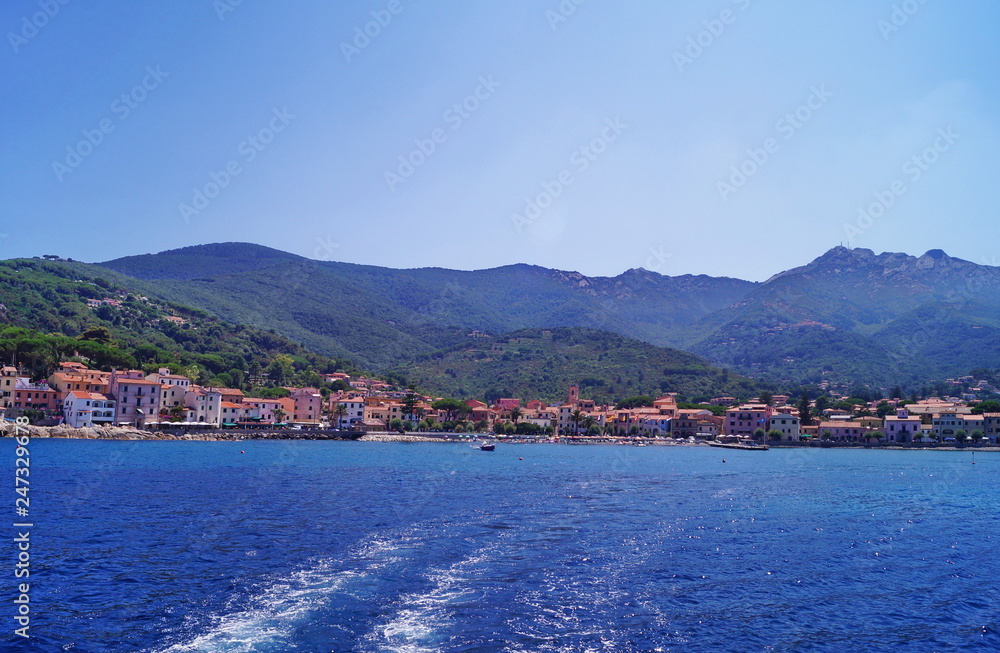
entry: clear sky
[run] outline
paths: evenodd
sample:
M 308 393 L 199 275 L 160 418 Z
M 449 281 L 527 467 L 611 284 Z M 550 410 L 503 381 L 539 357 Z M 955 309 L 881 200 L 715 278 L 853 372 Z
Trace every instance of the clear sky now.
M 186 2 L 7 1 L 0 5 L 3 139 L 0 155 L 0 258 L 53 254 L 91 262 L 223 240 L 255 242 L 314 258 L 399 267 L 483 268 L 523 262 L 611 277 L 636 266 L 668 274 L 703 273 L 757 280 L 809 261 L 837 244 L 919 254 L 934 247 L 979 263 L 1000 264 L 997 165 L 1000 106 L 1000 4 L 986 0 L 703 1 L 509 0 L 502 2 L 193 0 Z

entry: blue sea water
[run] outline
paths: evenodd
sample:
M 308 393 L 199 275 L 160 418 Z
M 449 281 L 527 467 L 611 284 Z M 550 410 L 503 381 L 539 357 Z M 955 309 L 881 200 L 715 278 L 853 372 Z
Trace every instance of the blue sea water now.
M 481 651 L 1000 651 L 1000 501 L 998 495 L 999 454 L 957 452 L 796 449 L 747 452 L 696 447 L 633 447 L 500 444 L 492 454 L 463 445 L 338 442 L 122 442 L 38 440 L 32 441 L 32 638 L 13 638 L 12 602 L 6 602 L 7 650 L 176 653 L 202 652 Z

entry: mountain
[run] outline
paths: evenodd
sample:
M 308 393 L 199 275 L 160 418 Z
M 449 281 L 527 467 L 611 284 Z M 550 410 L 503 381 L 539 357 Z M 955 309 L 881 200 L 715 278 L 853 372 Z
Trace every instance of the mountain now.
M 100 263 L 105 269 L 140 280 L 164 300 L 193 306 L 233 323 L 275 330 L 324 355 L 352 358 L 370 369 L 388 370 L 424 354 L 463 348 L 471 331 L 501 335 L 524 329 L 586 328 L 602 330 L 656 345 L 687 350 L 725 367 L 786 386 L 822 382 L 914 387 L 930 379 L 965 374 L 969 369 L 1000 366 L 1000 269 L 954 258 L 937 249 L 920 256 L 836 247 L 808 264 L 776 274 L 763 283 L 700 275 L 666 276 L 638 268 L 614 277 L 595 277 L 523 264 L 473 272 L 430 268 L 403 270 L 311 260 L 256 245 L 225 242 Z
M 35 377 L 44 377 L 56 362 L 79 355 L 100 369 L 166 366 L 214 385 L 248 388 L 249 379 L 282 373 L 284 383 L 319 384 L 316 372 L 359 371 L 352 363 L 317 355 L 279 333 L 224 321 L 202 310 L 156 297 L 157 286 L 93 265 L 64 261 L 0 260 L 0 359 L 15 359 Z M 435 394 L 466 397 L 499 396 L 543 397 L 551 401 L 564 395 L 569 384 L 582 384 L 592 398 L 611 402 L 629 395 L 656 393 L 668 389 L 706 398 L 720 392 L 754 393 L 753 383 L 712 367 L 697 356 L 594 330 L 577 329 L 523 330 L 500 336 L 454 328 L 425 329 L 424 347 L 437 338 L 449 344 L 430 353 L 401 355 L 386 372 L 389 379 L 407 379 L 418 389 Z M 285 257 L 262 252 L 238 265 L 245 275 L 256 266 L 267 267 Z M 200 274 L 218 266 L 218 261 L 201 254 Z M 179 270 L 173 281 L 180 281 L 193 270 Z M 282 354 L 289 368 L 275 368 Z M 217 256 L 228 250 L 214 247 Z
M 734 305 L 707 317 L 700 325 L 707 335 L 690 346 L 690 350 L 739 370 L 781 379 L 867 383 L 877 386 L 918 384 L 933 377 L 953 376 L 977 367 L 1000 366 L 1000 269 L 953 258 L 936 249 L 918 257 L 895 253 L 876 254 L 870 250 L 836 247 L 807 265 L 777 274 Z
M 678 329 L 695 323 L 703 315 L 723 308 L 742 298 L 758 284 L 734 279 L 690 275 L 670 277 L 635 269 L 613 278 L 596 278 L 529 265 L 514 265 L 489 270 L 465 271 L 430 268 L 400 270 L 302 258 L 255 245 L 228 243 L 193 247 L 105 262 L 100 266 L 154 284 L 160 297 L 208 311 L 226 320 L 278 331 L 325 355 L 349 357 L 370 368 L 382 371 L 409 357 L 459 344 L 469 331 L 500 333 L 532 328 L 577 327 L 597 328 L 662 346 L 676 346 Z

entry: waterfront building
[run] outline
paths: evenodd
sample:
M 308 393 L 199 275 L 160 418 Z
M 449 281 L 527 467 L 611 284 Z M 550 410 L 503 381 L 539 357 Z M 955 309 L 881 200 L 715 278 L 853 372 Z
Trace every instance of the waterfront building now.
M 185 406 L 193 411 L 193 417 L 196 422 L 209 424 L 219 427 L 221 423 L 222 411 L 221 413 L 223 397 L 222 393 L 215 389 L 208 389 L 193 385 L 188 388 L 185 394 Z
M 724 425 L 724 434 L 729 435 L 750 436 L 758 429 L 767 430 L 768 420 L 774 412 L 772 407 L 764 404 L 747 404 L 727 409 Z
M 75 428 L 82 428 L 98 426 L 109 426 L 114 424 L 116 410 L 114 401 L 102 394 L 85 391 L 69 391 L 62 402 L 62 411 L 65 424 Z
M 912 441 L 913 437 L 922 430 L 921 420 L 919 416 L 911 416 L 906 408 L 902 408 L 897 411 L 896 415 L 887 415 L 883 420 L 883 431 L 888 442 L 907 442 Z
M 14 387 L 17 381 L 17 370 L 14 366 L 5 366 L 0 369 L 0 410 L 4 410 L 13 403 L 13 399 Z
M 154 381 L 146 381 L 143 372 L 134 370 L 125 372 L 113 371 L 110 376 L 109 389 L 111 395 L 116 403 L 116 423 L 131 425 L 141 429 L 149 422 L 158 421 L 160 411 L 161 391 L 161 383 Z
M 787 413 L 775 413 L 768 419 L 767 431 L 780 431 L 782 441 L 799 441 L 801 436 L 800 427 L 800 421 L 798 416 Z
M 14 384 L 11 406 L 16 409 L 42 411 L 52 414 L 57 414 L 60 410 L 60 393 L 50 387 L 46 381 L 35 384 L 30 382 L 29 377 L 17 377 Z

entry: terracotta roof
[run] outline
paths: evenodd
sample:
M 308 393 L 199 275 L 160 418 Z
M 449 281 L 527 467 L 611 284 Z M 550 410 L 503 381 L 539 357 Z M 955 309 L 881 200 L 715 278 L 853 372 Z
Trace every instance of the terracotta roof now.
M 110 401 L 104 394 L 84 391 L 72 391 L 66 394 L 68 396 L 72 396 L 78 399 L 88 399 L 96 401 Z

